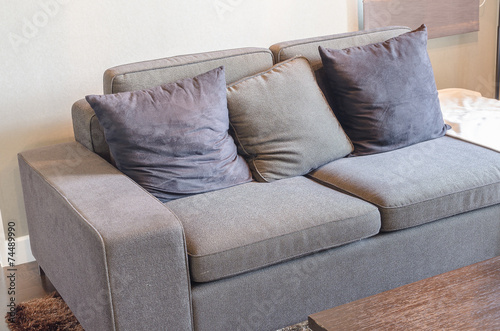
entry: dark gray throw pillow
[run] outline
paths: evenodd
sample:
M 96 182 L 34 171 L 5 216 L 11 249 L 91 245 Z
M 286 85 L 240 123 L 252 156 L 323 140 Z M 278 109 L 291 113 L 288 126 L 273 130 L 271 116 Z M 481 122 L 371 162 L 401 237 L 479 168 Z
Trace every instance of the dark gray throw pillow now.
M 444 123 L 440 107 L 433 71 L 427 51 L 427 29 L 424 24 L 420 28 L 380 43 L 338 50 L 318 47 L 328 79 L 328 83 L 334 102 L 332 107 L 340 123 L 354 145 L 352 156 L 373 154 L 393 150 L 445 135 L 448 126 Z
M 232 138 L 228 133 L 229 126 L 224 67 L 219 67 L 196 77 L 162 85 L 149 89 L 105 95 L 90 95 L 85 98 L 94 110 L 104 130 L 105 136 L 117 168 L 130 177 L 163 202 L 193 194 L 225 188 L 250 181 L 252 176 L 246 163 L 237 153 L 237 149 Z

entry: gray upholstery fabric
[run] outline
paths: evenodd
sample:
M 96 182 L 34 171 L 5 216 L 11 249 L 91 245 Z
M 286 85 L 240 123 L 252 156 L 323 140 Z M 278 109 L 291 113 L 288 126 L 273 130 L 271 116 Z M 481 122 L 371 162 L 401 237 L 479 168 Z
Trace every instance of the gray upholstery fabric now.
M 152 87 L 181 79 L 193 77 L 202 73 L 223 65 L 226 69 L 226 75 L 227 83 L 231 83 L 248 76 L 267 69 L 271 67 L 273 63 L 273 56 L 270 50 L 263 48 L 248 47 L 242 48 L 176 56 L 160 59 L 127 64 L 114 67 L 106 70 L 103 77 L 104 93 L 113 93 L 143 89 Z
M 177 218 L 160 202 L 110 164 L 78 143 L 72 142 L 24 152 L 19 155 L 19 161 L 32 251 L 37 261 L 86 330 L 162 330 L 167 325 L 176 330 L 190 330 L 192 326 L 192 317 L 187 259 L 183 229 Z M 159 313 L 152 307 L 169 307 L 169 314 Z M 138 309 L 139 305 L 148 309 Z
M 275 62 L 279 62 L 287 60 L 298 55 L 306 57 L 309 61 L 315 73 L 318 84 L 322 90 L 330 105 L 333 105 L 333 101 L 328 89 L 326 76 L 318 50 L 319 46 L 327 47 L 331 49 L 342 49 L 350 47 L 361 46 L 381 42 L 412 30 L 406 27 L 391 26 L 389 27 L 379 28 L 368 30 L 359 31 L 308 38 L 281 42 L 273 45 L 270 48 L 275 58 Z
M 302 176 L 267 183 L 253 182 L 218 191 L 172 201 L 166 204 L 178 217 L 185 229 L 191 276 L 195 282 L 207 282 L 253 270 L 332 247 L 338 246 L 377 234 L 380 227 L 380 216 L 376 207 L 361 200 L 335 191 Z
M 214 282 L 193 284 L 192 292 L 194 327 L 191 321 L 188 277 L 181 225 L 167 208 L 106 162 L 75 142 L 22 153 L 19 159 L 33 252 L 38 261 L 86 330 L 112 330 L 114 326 L 121 330 L 163 330 L 167 324 L 176 330 L 274 330 L 306 319 L 309 314 L 492 257 L 500 255 L 500 204 L 483 208 L 401 231 L 381 234 L 353 243 Z M 411 154 L 408 165 L 419 160 L 417 155 Z
M 189 280 L 183 225 L 168 208 L 106 162 L 76 142 L 22 153 L 19 158 L 20 169 L 33 254 L 86 330 L 163 330 L 167 327 L 174 330 L 274 330 L 306 319 L 309 314 L 488 258 L 500 255 L 500 204 L 482 208 L 399 231 L 384 233 L 359 241 L 208 283 L 196 283 Z M 358 183 L 367 179 L 370 185 L 379 187 L 380 191 L 392 185 L 387 196 L 395 202 L 400 189 L 423 188 L 423 195 L 429 195 L 428 186 L 439 191 L 452 191 L 473 183 L 480 184 L 496 178 L 498 171 L 497 154 L 484 153 L 454 142 L 434 146 L 450 138 L 440 138 L 435 140 L 408 147 L 412 152 L 400 154 L 401 150 L 349 160 L 352 174 L 360 175 Z M 161 60 L 131 65 L 134 73 L 121 72 L 117 81 L 125 81 L 138 75 L 139 85 L 148 81 L 149 67 L 166 62 Z M 78 101 L 74 107 L 83 123 L 74 125 L 79 130 L 89 130 L 96 114 L 86 113 L 91 107 L 84 101 Z M 415 197 L 423 220 L 442 207 L 433 200 L 426 205 L 417 191 Z M 454 195 L 468 206 L 478 207 L 475 200 L 487 202 L 487 196 L 474 189 L 468 194 Z M 350 45 L 366 38 L 364 31 L 351 37 L 332 36 L 331 42 Z M 106 150 L 95 146 L 94 133 L 75 133 L 76 139 L 86 139 L 85 146 L 97 151 Z M 403 218 L 398 220 L 389 208 L 382 208 L 381 213 L 395 225 L 407 223 L 407 213 L 398 214 Z M 195 60 L 186 74 L 191 77 L 223 64 L 227 59 L 222 60 L 203 70 Z M 232 69 L 243 72 L 258 62 L 247 58 Z M 385 37 L 381 41 L 400 31 L 396 29 L 374 34 Z M 193 199 L 241 188 L 236 187 L 188 198 Z M 187 56 L 167 63 L 179 62 L 181 71 Z M 235 204 L 225 209 L 237 212 L 241 204 Z M 213 240 L 224 241 L 234 234 L 223 237 L 212 236 Z M 388 155 L 397 155 L 393 160 L 377 160 Z M 340 181 L 348 185 L 347 169 Z M 343 172 L 347 167 L 342 159 L 332 163 L 341 162 Z M 433 173 L 440 175 L 431 179 L 424 176 Z M 499 191 L 492 183 L 492 196 Z M 431 168 L 419 177 L 418 173 L 427 167 Z M 360 184 L 359 192 L 366 192 L 367 188 Z M 329 209 L 329 202 L 317 207 Z M 281 185 L 284 181 L 261 185 Z M 257 183 L 242 184 L 245 189 Z M 141 69 L 146 69 L 146 76 L 141 76 Z M 370 177 L 371 165 L 376 173 Z M 446 163 L 446 155 L 454 159 Z M 201 70 L 197 72 L 190 71 L 193 67 Z M 466 165 L 473 158 L 477 159 L 470 165 Z M 417 211 L 408 215 L 416 218 Z M 308 209 L 306 202 L 301 207 Z
M 73 104 L 71 108 L 73 128 L 75 140 L 83 145 L 90 150 L 94 152 L 109 162 L 112 162 L 108 144 L 105 142 L 104 131 L 97 118 L 94 111 L 85 99 L 80 99 Z
M 327 76 L 331 95 L 334 103 L 332 107 L 342 126 L 354 145 L 353 156 L 366 155 L 384 152 L 443 136 L 448 128 L 443 120 L 431 63 L 427 51 L 427 28 L 423 25 L 418 29 L 380 43 L 340 50 L 318 47 Z
M 225 188 L 250 181 L 251 175 L 246 163 L 238 154 L 233 139 L 228 133 L 229 125 L 224 67 L 219 67 L 200 75 L 148 89 L 104 95 L 93 95 L 85 97 L 94 110 L 105 132 L 105 136 L 115 163 L 118 169 L 130 177 L 163 202 L 189 195 Z
M 393 26 L 388 27 L 337 34 L 308 38 L 280 42 L 270 46 L 276 62 L 284 61 L 297 56 L 304 56 L 309 60 L 314 70 L 316 70 L 322 66 L 320 55 L 317 48 L 320 46 L 336 49 L 342 49 L 357 46 L 361 46 L 381 42 L 404 33 L 411 31 L 409 27 Z
M 278 64 L 266 71 L 246 78 L 229 86 L 227 93 L 230 123 L 241 152 L 247 161 L 255 179 L 259 181 L 270 181 L 305 174 L 328 162 L 345 156 L 352 151 L 352 146 L 338 122 L 320 90 L 317 84 L 307 59 L 299 57 Z
M 273 56 L 270 50 L 263 48 L 253 48 L 249 47 L 229 50 L 184 55 L 123 65 L 108 69 L 104 74 L 104 93 L 114 93 L 144 89 L 186 78 L 190 78 L 220 66 L 225 66 L 227 84 L 270 68 L 273 64 Z M 76 140 L 97 153 L 110 162 L 109 148 L 105 141 L 103 131 L 93 111 L 85 100 L 79 100 L 73 105 L 72 112 L 73 124 Z
M 320 182 L 363 199 L 377 206 L 380 210 L 382 218 L 382 231 L 390 231 L 403 229 L 458 214 L 500 203 L 500 153 L 449 137 L 443 137 L 389 152 L 359 157 L 342 159 L 330 163 L 311 173 L 311 177 Z
M 406 230 L 377 235 L 354 243 L 265 268 L 236 277 L 219 281 L 192 285 L 195 330 L 202 331 L 220 330 L 271 331 L 306 320 L 308 315 L 428 277 L 500 255 L 500 204 Z

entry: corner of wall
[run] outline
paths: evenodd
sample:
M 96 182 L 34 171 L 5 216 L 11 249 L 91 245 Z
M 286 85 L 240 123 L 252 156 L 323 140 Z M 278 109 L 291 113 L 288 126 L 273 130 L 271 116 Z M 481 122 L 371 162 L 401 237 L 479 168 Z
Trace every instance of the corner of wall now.
M 0 231 L 0 263 L 1 267 L 13 267 L 17 265 L 35 261 L 35 259 L 31 252 L 30 244 L 29 235 L 18 237 L 15 236 L 15 231 L 7 231 L 7 235 L 9 235 L 9 232 L 13 233 L 13 236 L 9 236 L 10 240 L 6 237 L 6 233 L 4 230 L 9 228 L 9 224 L 4 225 L 2 218 L 1 211 L 0 209 L 0 224 L 2 224 L 2 231 Z

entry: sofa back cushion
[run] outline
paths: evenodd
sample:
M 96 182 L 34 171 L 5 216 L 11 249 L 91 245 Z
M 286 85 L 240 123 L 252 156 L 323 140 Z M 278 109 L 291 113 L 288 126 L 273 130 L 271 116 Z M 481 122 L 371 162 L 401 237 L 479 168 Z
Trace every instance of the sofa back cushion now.
M 306 57 L 309 61 L 315 73 L 317 82 L 331 106 L 333 104 L 332 99 L 327 88 L 327 81 L 318 48 L 320 46 L 332 49 L 342 49 L 350 47 L 361 46 L 381 42 L 412 30 L 406 27 L 391 26 L 382 28 L 322 36 L 281 42 L 273 45 L 270 48 L 274 56 L 275 62 L 279 62 L 284 61 L 299 55 Z
M 228 84 L 272 67 L 273 63 L 273 56 L 270 50 L 263 48 L 250 48 L 243 48 L 177 56 L 117 66 L 109 69 L 104 74 L 104 94 L 115 93 L 145 89 L 186 78 L 193 77 L 220 66 L 225 66 L 226 80 Z M 72 115 L 75 139 L 91 150 L 110 161 L 109 148 L 104 138 L 103 130 L 93 110 L 85 99 L 75 102 L 72 108 Z
M 361 46 L 373 43 L 381 42 L 404 33 L 411 31 L 411 29 L 406 27 L 399 27 L 388 27 L 338 34 L 280 42 L 271 46 L 270 49 L 274 56 L 275 62 L 279 62 L 287 60 L 298 55 L 306 57 L 310 62 L 313 69 L 317 69 L 322 66 L 320 55 L 318 51 L 319 46 L 335 49 L 340 49 L 357 46 Z
M 231 83 L 248 76 L 267 69 L 273 65 L 273 57 L 269 50 L 262 48 L 239 48 L 241 49 L 226 50 L 209 52 L 177 56 L 116 66 L 105 71 L 103 79 L 104 94 L 136 90 L 148 88 L 181 79 L 190 78 L 220 66 L 225 66 L 226 83 Z

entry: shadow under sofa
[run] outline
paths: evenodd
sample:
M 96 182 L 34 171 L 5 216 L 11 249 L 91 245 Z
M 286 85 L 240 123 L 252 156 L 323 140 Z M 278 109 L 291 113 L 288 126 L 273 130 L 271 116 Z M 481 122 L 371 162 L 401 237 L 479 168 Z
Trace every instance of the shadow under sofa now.
M 102 129 L 90 105 L 84 100 L 78 100 L 72 110 L 76 141 L 19 153 L 19 161 L 33 256 L 86 330 L 274 330 L 306 320 L 310 314 L 421 279 L 500 255 L 500 153 L 446 136 L 382 154 L 336 160 L 306 175 L 265 183 L 253 182 L 172 201 L 163 204 L 112 165 Z M 283 42 L 269 48 L 246 48 L 189 55 L 123 65 L 107 70 L 104 76 L 104 93 L 113 93 L 141 89 L 194 76 L 221 65 L 225 65 L 227 82 L 231 83 L 270 68 L 276 63 L 301 55 L 308 59 L 321 87 L 324 78 L 317 48 L 321 45 L 337 49 L 379 42 L 409 31 L 402 26 Z

